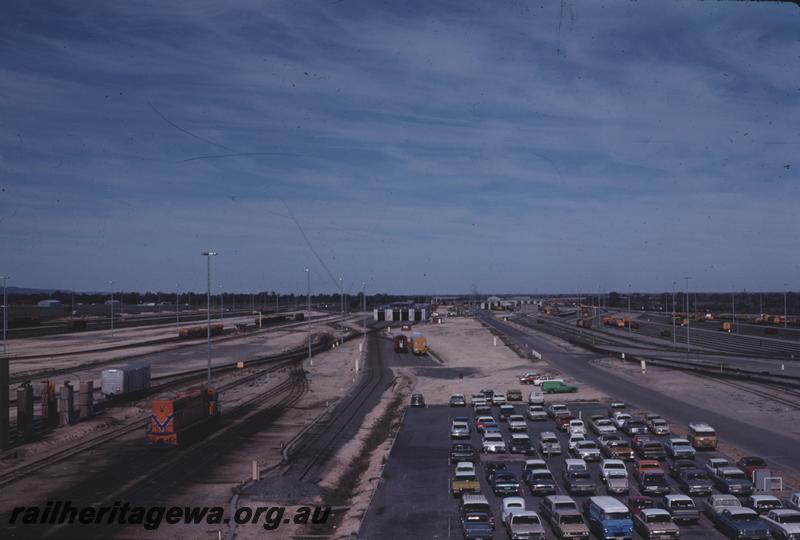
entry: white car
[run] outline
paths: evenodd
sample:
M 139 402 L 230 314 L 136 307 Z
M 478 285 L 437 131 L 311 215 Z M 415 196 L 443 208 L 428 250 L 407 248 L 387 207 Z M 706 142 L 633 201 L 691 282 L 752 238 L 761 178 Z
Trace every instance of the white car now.
M 524 498 L 520 497 L 506 497 L 502 499 L 502 504 L 501 517 L 503 523 L 507 522 L 508 516 L 513 512 L 517 512 L 526 510 L 525 506 L 525 502 Z
M 450 435 L 452 439 L 456 439 L 469 438 L 471 433 L 470 427 L 467 422 L 459 421 L 453 421 L 452 423 Z
M 462 473 L 469 473 L 475 475 L 476 473 L 475 465 L 470 462 L 457 462 L 455 469 L 455 474 Z
M 528 418 L 533 421 L 545 421 L 547 418 L 547 414 L 543 406 L 539 405 L 530 405 L 528 408 Z
M 542 375 L 534 379 L 534 385 L 539 386 L 544 382 L 551 381 L 559 381 L 563 382 L 563 378 L 557 376 L 551 375 Z
M 576 444 L 579 442 L 585 441 L 586 439 L 585 435 L 581 433 L 576 434 L 571 434 L 569 438 L 568 447 L 571 452 L 574 449 Z
M 585 460 L 586 461 L 600 461 L 601 457 L 601 452 L 596 442 L 589 440 L 577 441 L 572 451 L 575 456 Z
M 508 416 L 507 420 L 509 428 L 512 432 L 527 431 L 527 424 L 525 418 L 521 415 L 515 414 Z
M 507 400 L 505 394 L 501 393 L 494 393 L 492 397 L 492 404 L 497 405 L 501 405 L 506 404 Z
M 775 509 L 760 517 L 766 524 L 776 538 L 800 538 L 800 511 L 789 509 Z
M 583 421 L 579 419 L 570 420 L 567 430 L 570 435 L 575 434 L 586 434 L 586 427 Z
M 612 471 L 616 471 L 624 473 L 627 477 L 627 469 L 625 464 L 623 460 L 617 459 L 605 459 L 601 461 L 600 472 L 601 480 L 605 481 L 608 475 Z
M 502 434 L 493 432 L 484 435 L 482 445 L 483 452 L 494 453 L 505 453 L 507 450 Z
M 532 405 L 542 405 L 544 402 L 544 393 L 540 390 L 535 390 L 530 393 L 528 399 L 528 403 Z
M 597 435 L 612 434 L 617 432 L 617 428 L 611 419 L 605 418 L 594 420 L 591 424 L 593 430 Z
M 688 440 L 684 438 L 670 438 L 665 445 L 666 452 L 671 457 L 675 459 L 680 458 L 687 458 L 692 459 L 695 457 L 696 451 Z
M 625 412 L 616 412 L 612 417 L 612 421 L 617 428 L 621 429 L 625 422 L 631 419 L 633 416 Z

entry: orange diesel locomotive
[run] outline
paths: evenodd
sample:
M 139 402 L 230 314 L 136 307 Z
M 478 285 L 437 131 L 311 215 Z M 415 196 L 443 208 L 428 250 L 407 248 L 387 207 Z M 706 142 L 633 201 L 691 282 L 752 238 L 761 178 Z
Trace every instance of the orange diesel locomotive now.
M 220 415 L 220 410 L 217 392 L 211 387 L 205 385 L 178 393 L 174 399 L 156 399 L 151 402 L 151 417 L 147 434 L 148 441 L 154 445 L 183 446 L 197 439 L 209 430 Z

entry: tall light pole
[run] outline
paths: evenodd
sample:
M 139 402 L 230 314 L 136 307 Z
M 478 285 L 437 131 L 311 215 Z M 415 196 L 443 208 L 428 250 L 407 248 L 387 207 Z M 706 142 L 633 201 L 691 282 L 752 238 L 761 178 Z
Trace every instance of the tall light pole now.
M 686 297 L 685 301 L 686 313 L 686 324 L 687 342 L 686 340 L 687 346 L 687 356 L 690 351 L 690 330 L 689 307 L 689 277 L 685 277 L 686 285 Z
M 631 300 L 631 284 L 629 284 L 628 305 L 628 318 L 629 316 L 628 325 L 629 333 L 632 332 L 632 327 Z
M 210 265 L 211 257 L 217 255 L 217 253 L 212 251 L 202 252 L 202 255 L 207 257 L 207 383 L 210 384 L 211 380 L 211 303 L 211 267 Z
M 788 284 L 784 283 L 784 328 L 788 328 L 788 319 L 787 300 Z
M 344 297 L 343 280 L 343 276 L 340 276 L 339 280 L 340 292 L 340 304 L 341 322 L 342 326 L 344 323 Z
M 220 321 L 224 323 L 224 296 L 223 287 L 222 283 L 219 284 L 220 296 Z
M 180 325 L 179 324 L 180 306 L 179 302 L 180 298 L 179 289 L 179 283 L 176 283 L 176 326 Z
M 111 324 L 111 335 L 113 338 L 114 332 L 114 299 L 113 280 L 108 282 L 110 286 L 110 294 Z
M 7 299 L 7 281 L 9 278 L 9 276 L 0 276 L 3 281 L 3 319 L 2 324 L 3 346 L 3 354 L 6 355 L 7 349 L 7 321 L 8 319 L 7 314 L 8 310 Z
M 362 281 L 362 301 L 363 333 L 364 341 L 366 338 L 366 298 L 365 289 L 366 283 Z
M 310 317 L 311 313 L 310 292 L 310 268 L 304 268 L 307 275 L 307 315 L 306 313 L 307 321 L 308 343 L 308 354 L 309 364 L 313 365 L 312 355 L 311 348 L 311 322 Z
M 672 315 L 673 337 L 673 345 L 676 346 L 676 304 L 675 306 L 676 300 L 676 293 L 675 291 L 676 287 L 676 283 L 677 282 L 673 281 L 672 300 Z
M 731 292 L 732 300 L 732 318 L 731 331 L 735 333 L 735 286 L 732 285 L 732 294 Z

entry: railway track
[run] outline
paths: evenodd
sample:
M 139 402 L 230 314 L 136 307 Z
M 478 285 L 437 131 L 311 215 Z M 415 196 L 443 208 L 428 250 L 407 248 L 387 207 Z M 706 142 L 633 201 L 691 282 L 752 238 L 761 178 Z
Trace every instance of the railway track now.
M 746 383 L 736 382 L 724 377 L 716 377 L 712 375 L 695 374 L 700 377 L 713 380 L 724 385 L 744 391 L 760 397 L 792 408 L 796 410 L 800 410 L 800 400 L 795 400 L 779 396 L 774 393 L 751 386 Z M 800 393 L 786 389 L 777 385 L 773 385 L 768 383 L 759 383 L 761 386 L 788 394 L 800 396 Z
M 0 486 L 6 485 L 50 465 L 64 460 L 88 450 L 96 448 L 113 440 L 121 437 L 138 429 L 145 429 L 150 416 L 149 412 L 129 421 L 123 426 L 102 432 L 95 437 L 90 437 L 43 457 L 0 474 Z M 268 374 L 290 366 L 296 366 L 306 359 L 307 349 L 262 359 L 265 362 L 270 362 L 269 366 L 217 387 L 218 392 L 224 392 L 249 383 Z M 169 388 L 197 380 L 198 376 L 205 376 L 207 370 L 202 369 L 189 372 L 182 377 L 150 389 L 149 396 Z M 287 388 L 280 385 L 268 393 L 256 396 L 247 402 L 237 405 L 237 409 L 244 406 L 251 407 L 272 399 L 275 392 L 280 392 Z M 315 354 L 328 349 L 328 342 L 324 341 L 311 350 Z M 302 382 L 303 386 L 307 389 L 307 382 Z M 14 452 L 12 448 L 5 456 Z M 236 368 L 228 367 L 225 371 Z M 216 369 L 217 373 L 223 370 Z
M 370 332 L 367 359 L 364 367 L 365 375 L 355 390 L 340 403 L 324 421 L 320 421 L 309 432 L 305 433 L 298 443 L 289 452 L 289 465 L 280 472 L 282 476 L 296 475 L 299 481 L 316 481 L 313 475 L 319 468 L 335 451 L 340 443 L 354 426 L 354 422 L 361 417 L 365 406 L 378 388 L 387 383 L 385 365 L 378 336 Z

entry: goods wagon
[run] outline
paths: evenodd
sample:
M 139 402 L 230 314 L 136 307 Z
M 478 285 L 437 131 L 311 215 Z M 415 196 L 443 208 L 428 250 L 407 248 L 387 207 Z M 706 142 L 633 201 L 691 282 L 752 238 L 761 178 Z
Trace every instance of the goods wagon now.
M 581 328 L 585 328 L 587 329 L 592 327 L 592 323 L 591 319 L 580 319 L 576 321 L 576 326 Z
M 151 401 L 151 417 L 147 433 L 148 442 L 152 445 L 163 446 L 183 446 L 199 439 L 213 428 L 220 415 L 220 410 L 217 392 L 210 386 L 203 385 L 180 393 L 173 399 L 156 399 Z
M 87 323 L 85 319 L 72 319 L 67 322 L 67 327 L 69 331 L 82 331 L 87 329 Z
M 403 334 L 398 335 L 394 336 L 393 341 L 394 351 L 397 353 L 408 353 L 408 340 L 407 336 Z
M 208 328 L 207 325 L 197 325 L 199 326 L 183 327 L 179 328 L 178 334 L 180 339 L 189 339 L 207 337 Z M 211 334 L 212 336 L 221 335 L 223 332 L 223 324 L 218 323 L 210 325 Z
M 730 332 L 732 329 L 732 323 L 727 321 L 720 323 L 720 330 L 723 331 Z
M 296 313 L 294 317 L 295 321 L 302 321 L 306 318 L 305 317 L 304 313 Z
M 427 353 L 427 340 L 422 334 L 418 332 L 413 332 L 411 338 L 411 346 L 413 354 L 418 355 L 423 355 Z
M 101 391 L 107 398 L 124 395 L 145 390 L 150 387 L 151 377 L 151 370 L 149 364 L 130 364 L 122 368 L 118 368 L 106 369 L 101 372 Z

